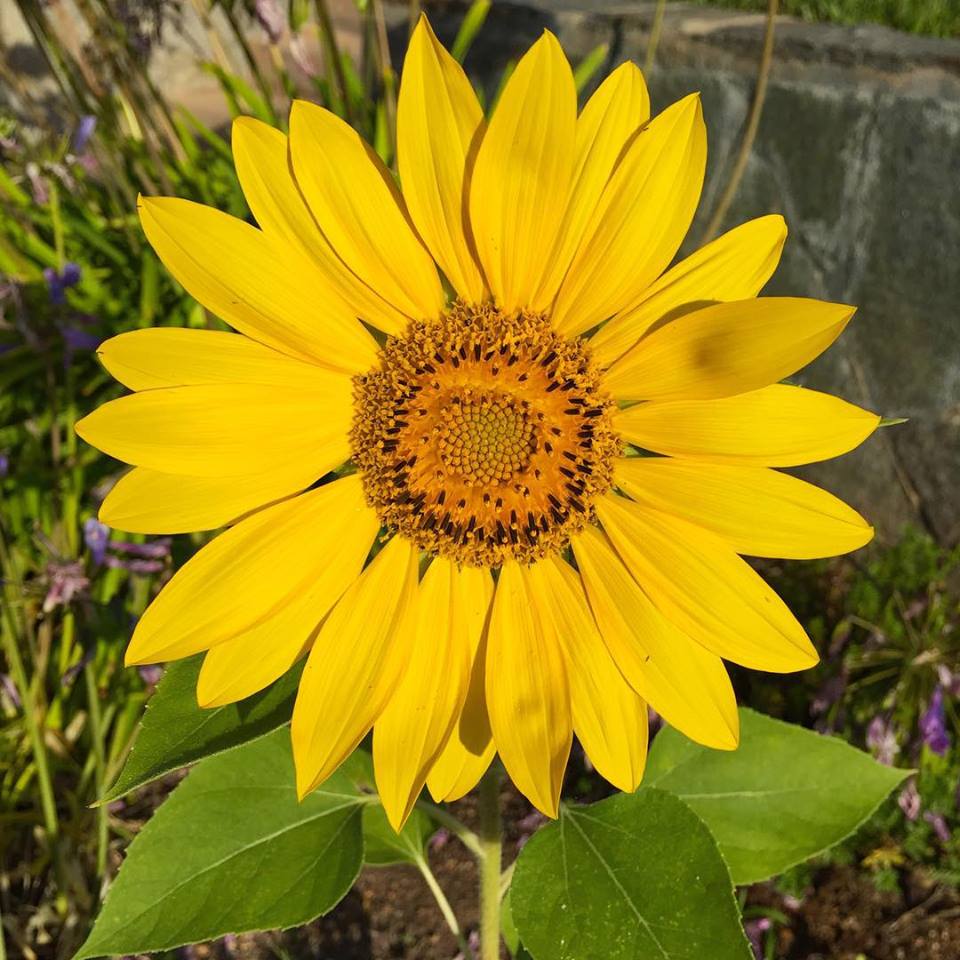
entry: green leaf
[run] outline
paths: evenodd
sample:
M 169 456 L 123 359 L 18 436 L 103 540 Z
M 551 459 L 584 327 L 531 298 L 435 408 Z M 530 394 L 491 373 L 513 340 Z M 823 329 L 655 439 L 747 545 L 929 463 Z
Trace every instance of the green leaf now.
M 689 807 L 670 793 L 644 787 L 635 794 L 620 794 L 587 807 L 563 807 L 559 821 L 539 830 L 524 847 L 514 872 L 511 894 L 512 917 L 524 947 L 537 960 L 749 960 L 751 953 L 740 924 L 732 881 L 715 842 L 704 824 Z
M 381 803 L 372 803 L 363 812 L 363 830 L 365 846 L 364 861 L 371 866 L 386 866 L 399 863 L 417 864 L 424 859 L 426 842 L 432 830 L 432 823 L 428 816 L 419 809 L 414 809 L 400 834 L 396 833 L 388 821 Z
M 147 953 L 211 939 L 230 932 L 283 928 L 304 923 L 331 909 L 351 887 L 363 862 L 361 810 L 368 800 L 356 792 L 348 777 L 338 772 L 301 802 L 297 800 L 288 731 L 278 730 L 271 735 L 199 764 L 169 797 L 134 840 L 91 933 L 75 960 L 106 955 Z
M 208 756 L 226 751 L 263 736 L 289 722 L 302 665 L 297 666 L 264 691 L 238 703 L 210 709 L 201 709 L 196 702 L 196 685 L 202 661 L 201 655 L 172 663 L 167 668 L 145 710 L 135 744 L 120 775 L 99 802 L 109 802 L 157 778 Z
M 377 798 L 373 761 L 370 751 L 360 746 L 348 759 L 341 768 L 358 791 L 369 795 L 370 803 L 363 813 L 364 861 L 369 866 L 386 866 L 399 863 L 419 864 L 424 858 L 426 842 L 433 831 L 433 821 L 421 810 L 415 808 L 399 836 L 387 820 L 385 811 Z
M 853 832 L 911 772 L 882 765 L 843 741 L 775 720 L 744 708 L 740 710 L 741 744 L 735 752 L 720 752 L 696 745 L 671 728 L 664 729 L 654 740 L 648 762 L 645 783 L 675 793 L 700 815 L 715 836 L 737 885 L 764 880 L 831 847 Z

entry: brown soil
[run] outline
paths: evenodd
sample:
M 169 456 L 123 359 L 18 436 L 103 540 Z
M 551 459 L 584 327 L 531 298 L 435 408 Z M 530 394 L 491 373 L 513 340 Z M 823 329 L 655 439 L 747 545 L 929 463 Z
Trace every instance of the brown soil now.
M 790 927 L 779 930 L 776 957 L 780 960 L 960 960 L 960 896 L 956 890 L 928 882 L 917 872 L 902 877 L 901 890 L 896 892 L 878 891 L 869 877 L 849 867 L 828 867 L 819 873 L 809 894 L 792 914 Z M 752 903 L 782 907 L 766 888 L 755 888 L 750 898 Z

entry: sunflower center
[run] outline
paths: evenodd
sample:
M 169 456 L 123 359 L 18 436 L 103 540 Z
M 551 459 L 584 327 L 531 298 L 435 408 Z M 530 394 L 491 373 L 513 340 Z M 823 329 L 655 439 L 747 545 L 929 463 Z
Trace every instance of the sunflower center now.
M 504 485 L 526 470 L 536 446 L 535 435 L 535 418 L 531 415 L 529 402 L 499 391 L 484 391 L 466 387 L 462 392 L 451 396 L 449 405 L 444 408 L 435 430 L 438 454 L 449 476 L 459 478 L 465 485 Z
M 612 427 L 613 401 L 599 389 L 599 375 L 582 340 L 567 340 L 554 331 L 545 316 L 532 314 L 506 315 L 493 306 L 457 303 L 437 321 L 413 321 L 402 336 L 387 339 L 376 368 L 354 379 L 355 414 L 351 438 L 353 458 L 362 475 L 366 497 L 384 525 L 428 551 L 476 566 L 498 566 L 510 557 L 526 564 L 564 546 L 589 520 L 593 498 L 611 487 L 613 462 L 622 447 Z

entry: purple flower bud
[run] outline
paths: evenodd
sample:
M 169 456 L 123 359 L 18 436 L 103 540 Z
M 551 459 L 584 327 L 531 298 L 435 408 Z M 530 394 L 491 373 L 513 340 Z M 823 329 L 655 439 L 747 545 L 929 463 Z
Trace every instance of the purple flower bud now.
M 163 537 L 148 543 L 141 544 L 124 541 L 118 541 L 111 544 L 111 548 L 120 553 L 124 553 L 140 559 L 166 559 L 170 553 L 171 537 Z
M 274 44 L 278 43 L 283 35 L 285 23 L 283 15 L 275 0 L 254 0 L 254 15 L 257 21 L 266 34 L 270 42 Z
M 34 202 L 39 205 L 46 205 L 49 201 L 49 190 L 37 164 L 33 162 L 26 164 L 25 171 L 26 175 L 29 181 Z
M 49 613 L 59 605 L 68 606 L 74 598 L 83 593 L 89 586 L 90 582 L 83 572 L 83 565 L 77 561 L 69 563 L 52 563 L 48 565 L 47 570 L 48 590 L 42 608 L 44 613 Z
M 9 458 L 7 454 L 0 452 L 0 479 L 1 479 L 7 476 L 9 472 Z
M 926 811 L 923 816 L 924 820 L 932 826 L 939 840 L 945 844 L 949 842 L 952 835 L 950 830 L 943 815 L 929 811 Z
M 49 267 L 43 270 L 43 274 L 47 283 L 50 302 L 55 305 L 62 305 L 65 301 L 65 291 L 78 283 L 81 277 L 81 269 L 76 263 L 67 262 L 61 273 Z
M 921 798 L 916 786 L 915 782 L 912 778 L 901 792 L 898 798 L 898 803 L 902 811 L 908 820 L 912 822 L 916 821 L 920 813 L 921 802 Z
M 61 678 L 61 683 L 63 687 L 70 687 L 84 667 L 93 659 L 93 651 L 89 650 L 83 655 L 79 661 L 65 671 Z
M 757 960 L 764 960 L 764 936 L 772 927 L 772 921 L 767 917 L 763 917 L 747 921 L 744 925 L 744 930 L 749 940 Z
M 19 708 L 22 704 L 21 698 L 18 690 L 14 682 L 10 676 L 6 674 L 0 674 L 0 687 L 4 691 L 11 702 L 14 708 Z
M 292 59 L 307 77 L 317 77 L 320 72 L 320 66 L 301 34 L 297 34 L 290 39 L 288 46 Z
M 152 689 L 159 681 L 163 673 L 163 668 L 158 665 L 146 665 L 137 667 L 140 676 L 148 688 Z
M 942 756 L 946 753 L 950 746 L 950 739 L 947 731 L 942 688 L 938 686 L 934 691 L 927 710 L 920 719 L 919 724 L 924 744 L 935 754 Z
M 92 115 L 84 115 L 80 120 L 74 133 L 71 150 L 74 154 L 79 155 L 85 151 L 89 141 L 95 130 L 97 123 L 97 118 Z
M 887 765 L 892 765 L 894 759 L 899 750 L 899 746 L 891 724 L 879 714 L 871 722 L 868 728 L 866 738 L 867 747 L 880 763 Z
M 147 575 L 159 572 L 164 569 L 164 563 L 160 560 L 128 559 L 111 555 L 108 555 L 105 560 L 106 566 L 113 568 L 119 568 L 124 569 L 131 573 L 142 575 Z
M 942 664 L 938 666 L 938 680 L 941 687 L 952 697 L 960 697 L 960 674 L 953 672 L 950 668 Z
M 92 517 L 85 521 L 83 528 L 85 545 L 90 552 L 95 566 L 99 566 L 104 563 L 110 532 L 108 527 Z
M 430 839 L 429 844 L 431 850 L 436 851 L 442 849 L 448 842 L 450 838 L 450 834 L 448 830 L 444 828 L 439 828 Z

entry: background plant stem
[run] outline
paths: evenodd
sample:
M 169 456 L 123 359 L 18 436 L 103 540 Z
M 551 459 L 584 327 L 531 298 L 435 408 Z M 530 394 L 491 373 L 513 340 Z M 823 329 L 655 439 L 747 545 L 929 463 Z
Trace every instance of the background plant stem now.
M 769 0 L 767 10 L 764 43 L 761 59 L 759 64 L 755 91 L 742 141 L 727 183 L 701 239 L 700 243 L 707 243 L 715 237 L 735 196 L 746 167 L 759 124 L 765 99 L 767 86 L 773 58 L 775 22 L 779 7 L 779 0 Z
M 495 761 L 482 779 L 479 786 L 479 837 L 483 856 L 480 862 L 480 897 L 481 901 L 480 942 L 481 960 L 499 960 L 500 928 L 502 828 L 500 806 L 501 769 Z

